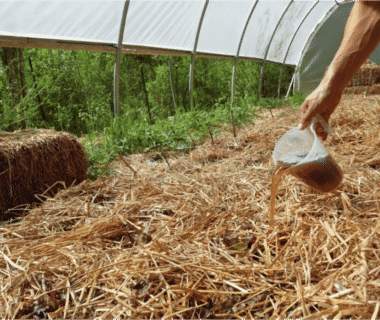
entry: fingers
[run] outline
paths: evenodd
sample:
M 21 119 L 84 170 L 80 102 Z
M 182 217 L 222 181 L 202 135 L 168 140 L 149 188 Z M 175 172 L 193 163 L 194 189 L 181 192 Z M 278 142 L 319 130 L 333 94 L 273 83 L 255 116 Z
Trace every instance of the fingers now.
M 301 105 L 300 109 L 302 113 L 301 114 L 301 126 L 300 130 L 304 130 L 305 129 L 310 125 L 312 120 L 314 117 L 315 112 L 314 108 L 310 108 L 310 103 L 308 100 L 304 100 L 306 101 Z
M 314 113 L 316 112 L 310 112 L 311 110 L 307 111 L 306 111 L 305 115 L 301 121 L 302 126 L 301 126 L 300 130 L 304 130 L 305 129 L 310 125 L 313 118 L 314 118 Z

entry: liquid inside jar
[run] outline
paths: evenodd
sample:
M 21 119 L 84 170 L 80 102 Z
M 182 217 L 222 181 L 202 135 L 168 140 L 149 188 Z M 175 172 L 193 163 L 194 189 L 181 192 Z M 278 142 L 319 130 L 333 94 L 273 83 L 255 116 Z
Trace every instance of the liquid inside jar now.
M 326 157 L 322 158 L 317 161 L 293 167 L 290 167 L 288 173 L 292 175 L 306 184 L 315 189 L 321 192 L 325 193 L 330 192 L 336 189 L 340 184 L 343 178 L 343 173 L 339 166 L 333 158 L 329 155 Z

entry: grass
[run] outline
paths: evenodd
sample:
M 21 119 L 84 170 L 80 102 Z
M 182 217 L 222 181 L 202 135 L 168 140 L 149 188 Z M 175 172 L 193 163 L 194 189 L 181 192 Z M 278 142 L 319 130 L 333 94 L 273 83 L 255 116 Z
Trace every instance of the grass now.
M 148 120 L 148 114 L 143 112 L 140 117 L 134 108 L 124 108 L 123 113 L 115 119 L 106 107 L 91 105 L 86 112 L 80 113 L 83 131 L 91 131 L 81 135 L 85 138 L 82 142 L 89 164 L 88 174 L 91 180 L 95 180 L 100 176 L 113 174 L 110 163 L 117 157 L 119 152 L 124 155 L 153 151 L 164 151 L 171 150 L 180 153 L 192 145 L 200 145 L 207 139 L 211 132 L 214 137 L 219 135 L 222 129 L 215 126 L 224 123 L 230 124 L 230 108 L 232 109 L 235 125 L 239 128 L 243 123 L 251 124 L 260 109 L 270 109 L 286 105 L 295 106 L 294 111 L 303 102 L 305 95 L 297 94 L 287 100 L 283 99 L 264 98 L 259 101 L 254 97 L 237 100 L 231 108 L 229 101 L 225 105 L 217 104 L 210 110 L 196 110 L 185 113 L 177 112 L 174 116 L 174 121 L 158 116 L 159 112 L 152 110 L 153 123 L 151 125 Z M 20 128 L 20 116 L 24 117 L 28 128 L 47 128 L 46 124 L 36 121 L 37 105 L 13 116 L 7 115 L 9 123 L 17 124 L 7 127 L 4 123 L 0 124 L 0 131 L 12 131 Z M 67 124 L 71 121 L 72 115 L 67 112 L 67 108 L 60 107 L 57 116 L 58 122 L 48 128 L 60 131 L 72 132 Z

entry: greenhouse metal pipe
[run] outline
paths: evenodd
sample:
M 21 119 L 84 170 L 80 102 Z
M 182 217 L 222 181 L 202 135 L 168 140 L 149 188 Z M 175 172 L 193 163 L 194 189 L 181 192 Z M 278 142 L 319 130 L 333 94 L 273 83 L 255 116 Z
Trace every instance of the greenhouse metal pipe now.
M 316 27 L 310 35 L 308 39 L 305 43 L 302 48 L 300 57 L 296 65 L 296 70 L 299 66 L 300 61 L 302 61 L 306 51 L 310 44 L 310 39 L 312 39 L 315 34 L 319 31 L 322 26 L 322 23 L 316 26 Z M 352 3 L 350 2 L 347 2 L 339 4 L 336 2 L 324 16 L 322 20 L 321 18 L 321 21 L 325 20 L 326 16 L 327 16 L 339 6 Z M 299 81 L 298 83 L 298 91 L 299 89 Z
M 295 74 L 297 73 L 294 72 L 293 76 L 288 89 L 285 99 L 287 99 L 290 92 L 291 87 L 295 78 Z
M 150 47 L 145 47 L 134 45 L 128 45 L 124 44 L 122 49 L 122 53 L 137 54 L 160 55 L 186 56 L 191 56 L 193 51 L 184 51 L 173 49 L 162 49 L 164 48 L 159 49 Z M 219 58 L 225 59 L 234 60 L 236 55 L 218 54 L 199 52 L 197 52 L 197 57 L 212 58 L 221 59 Z M 241 56 L 238 60 L 243 60 L 261 62 L 263 61 L 263 59 L 250 57 Z M 282 63 L 273 61 L 272 63 L 278 65 L 282 65 Z M 0 42 L 1 45 L 1 39 Z
M 119 92 L 120 78 L 120 68 L 121 54 L 122 44 L 124 33 L 127 14 L 129 6 L 129 0 L 125 1 L 121 20 L 119 33 L 118 44 L 116 48 L 116 51 L 114 67 L 114 81 L 113 85 L 114 107 L 114 116 L 116 117 L 120 112 L 120 96 Z
M 43 39 L 39 39 L 23 37 L 12 37 L 0 35 L 0 47 L 26 48 L 30 48 L 55 49 L 72 50 L 93 51 L 112 53 L 116 52 L 115 51 L 115 44 L 113 43 L 105 44 L 107 43 L 80 43 L 75 41 L 59 40 Z
M 232 105 L 234 98 L 235 79 L 236 75 L 236 68 L 238 59 L 240 52 L 241 47 L 246 31 L 248 25 L 250 21 L 252 15 L 258 3 L 258 0 L 256 0 L 255 4 L 252 7 L 250 12 L 248 16 L 244 27 L 241 35 L 237 51 L 234 61 L 234 63 L 232 72 L 231 91 L 231 105 Z
M 263 72 L 265 64 L 269 50 L 271 44 L 278 28 L 284 16 L 290 7 L 292 5 L 293 1 L 289 3 L 285 9 L 277 23 L 275 28 L 272 34 L 269 42 L 265 50 L 263 59 L 264 61 L 261 66 L 259 84 L 259 99 L 261 98 L 261 94 L 262 80 Z
M 281 67 L 280 80 L 281 80 L 282 73 L 282 69 L 285 64 L 286 60 L 292 44 L 295 38 L 295 37 L 300 29 L 300 28 L 306 19 L 318 3 L 318 1 L 316 1 L 307 12 L 301 21 L 296 30 L 290 42 L 287 50 L 282 64 L 283 66 Z M 279 83 L 279 93 L 280 91 L 280 81 Z M 289 89 L 286 97 L 287 98 L 289 93 Z M 296 66 L 296 69 L 297 69 L 298 66 Z M 299 86 L 299 81 L 298 84 Z M 298 70 L 294 70 L 296 71 Z M 299 91 L 299 88 L 298 89 Z
M 34 38 L 16 37 L 12 37 L 0 35 L 0 47 L 34 48 L 53 49 L 74 50 L 91 51 L 111 53 L 115 53 L 115 43 L 86 43 L 68 40 L 32 39 Z M 173 49 L 167 49 L 161 48 L 161 49 L 124 44 L 121 50 L 122 54 L 136 54 L 159 55 L 186 56 L 191 56 L 192 52 Z M 235 59 L 235 55 L 204 53 L 197 53 L 197 57 L 233 60 Z M 250 57 L 239 57 L 239 60 L 254 61 L 259 63 L 263 61 L 262 59 Z M 275 62 L 271 62 L 273 64 L 281 66 L 283 63 Z
M 177 110 L 176 105 L 176 100 L 175 93 L 174 82 L 172 69 L 172 56 L 169 56 L 168 60 L 169 68 L 169 73 L 171 88 L 173 100 L 175 111 Z
M 319 2 L 318 0 L 314 3 L 314 4 L 308 11 L 303 18 L 296 30 L 290 42 L 287 50 L 282 64 L 285 65 L 286 59 L 290 50 L 290 48 L 300 28 L 306 19 L 312 11 L 314 8 Z
M 192 53 L 192 56 L 190 68 L 189 83 L 190 103 L 190 110 L 194 109 L 193 108 L 193 86 L 194 70 L 195 56 L 199 38 L 199 36 L 202 24 L 209 0 L 206 0 L 203 9 L 199 22 L 195 39 L 194 46 Z

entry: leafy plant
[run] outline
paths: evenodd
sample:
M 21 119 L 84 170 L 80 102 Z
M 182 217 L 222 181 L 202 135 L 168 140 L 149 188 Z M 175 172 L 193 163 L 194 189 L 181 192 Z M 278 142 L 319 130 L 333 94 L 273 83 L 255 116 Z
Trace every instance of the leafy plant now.
M 272 108 L 286 104 L 296 105 L 303 102 L 304 97 L 298 93 L 286 100 L 276 100 L 279 71 L 279 66 L 266 65 L 264 73 L 262 99 L 258 100 L 258 84 L 260 63 L 239 60 L 235 82 L 235 97 L 232 106 L 230 98 L 232 61 L 219 59 L 196 58 L 194 78 L 194 108 L 190 111 L 189 90 L 189 73 L 190 57 L 173 57 L 173 86 L 176 96 L 176 107 L 174 105 L 169 76 L 168 56 L 123 55 L 121 61 L 120 88 L 120 115 L 114 118 L 113 79 L 114 54 L 84 51 L 74 51 L 39 49 L 24 49 L 25 78 L 28 94 L 17 107 L 12 106 L 8 79 L 4 72 L 0 72 L 0 130 L 12 131 L 20 128 L 23 120 L 29 128 L 47 128 L 69 132 L 78 136 L 86 136 L 83 144 L 90 166 L 88 174 L 94 179 L 101 175 L 112 174 L 111 162 L 120 152 L 125 155 L 153 150 L 181 150 L 195 144 L 203 143 L 211 130 L 214 137 L 220 135 L 221 129 L 216 126 L 222 123 L 231 124 L 231 111 L 235 125 L 253 122 L 258 108 Z M 285 67 L 283 73 L 281 93 L 285 94 L 295 67 Z M 141 72 L 142 64 L 152 122 L 150 121 Z M 167 119 L 169 115 L 174 115 L 174 121 Z M 100 134 L 106 141 L 98 141 Z

